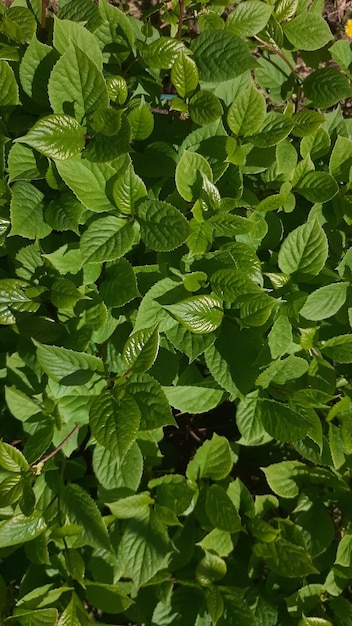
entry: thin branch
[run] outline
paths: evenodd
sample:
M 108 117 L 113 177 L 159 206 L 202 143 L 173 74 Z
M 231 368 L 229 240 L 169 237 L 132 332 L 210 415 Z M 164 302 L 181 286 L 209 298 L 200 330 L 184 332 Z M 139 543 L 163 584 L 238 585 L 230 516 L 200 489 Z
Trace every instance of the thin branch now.
M 78 422 L 73 429 L 63 440 L 55 449 L 36 464 L 34 465 L 41 465 L 43 464 L 58 453 L 63 447 L 67 442 L 76 432 L 79 429 L 80 425 Z
M 179 0 L 179 11 L 178 28 L 176 36 L 176 38 L 180 40 L 182 35 L 182 27 L 185 10 L 185 0 Z
M 46 18 L 47 0 L 41 0 L 41 28 L 44 32 L 46 29 Z
M 296 69 L 287 58 L 283 52 L 279 49 L 258 37 L 259 36 L 255 36 L 255 39 L 268 49 L 279 56 L 288 66 L 292 72 L 296 80 L 300 79 L 300 76 Z

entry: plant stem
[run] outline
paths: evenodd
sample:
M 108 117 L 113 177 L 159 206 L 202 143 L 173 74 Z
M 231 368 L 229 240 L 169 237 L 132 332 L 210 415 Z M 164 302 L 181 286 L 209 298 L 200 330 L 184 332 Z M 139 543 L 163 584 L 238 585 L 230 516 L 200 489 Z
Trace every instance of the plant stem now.
M 185 0 L 179 0 L 179 11 L 178 28 L 176 38 L 180 40 L 182 35 L 182 26 L 185 10 Z
M 77 423 L 73 429 L 54 450 L 42 459 L 39 463 L 42 464 L 44 463 L 57 454 L 63 447 L 66 443 L 76 432 L 79 428 L 80 424 Z
M 41 0 L 41 28 L 44 32 L 46 29 L 46 16 L 47 0 Z
M 260 38 L 256 36 L 255 35 L 255 39 L 268 49 L 279 56 L 288 66 L 293 74 L 296 80 L 300 79 L 300 75 L 298 73 L 295 68 L 280 49 L 273 46 Z

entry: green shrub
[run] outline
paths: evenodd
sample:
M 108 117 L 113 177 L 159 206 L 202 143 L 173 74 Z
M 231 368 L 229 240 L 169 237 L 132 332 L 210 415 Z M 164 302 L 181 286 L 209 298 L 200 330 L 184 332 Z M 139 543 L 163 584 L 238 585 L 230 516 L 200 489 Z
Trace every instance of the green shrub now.
M 137 20 L 103 0 L 62 0 L 58 15 L 44 16 L 41 0 L 16 0 L 8 10 L 0 3 L 0 330 L 2 387 L 0 461 L 0 611 L 4 624 L 27 626 L 85 626 L 90 622 L 155 626 L 351 625 L 352 527 L 351 469 L 352 453 L 352 287 L 352 193 L 352 119 L 344 118 L 338 103 L 351 96 L 352 50 L 348 40 L 334 42 L 318 0 L 247 0 L 234 6 L 224 2 L 158 5 Z

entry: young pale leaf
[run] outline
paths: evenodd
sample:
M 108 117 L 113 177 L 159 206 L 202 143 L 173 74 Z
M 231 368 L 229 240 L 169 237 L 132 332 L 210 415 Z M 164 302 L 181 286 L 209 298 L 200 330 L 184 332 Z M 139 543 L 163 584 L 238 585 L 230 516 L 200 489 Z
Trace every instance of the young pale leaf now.
M 178 93 L 181 98 L 189 97 L 196 88 L 198 84 L 198 70 L 196 64 L 190 56 L 181 51 L 176 58 L 171 70 L 171 80 Z
M 219 99 L 210 91 L 201 90 L 194 94 L 189 103 L 189 113 L 192 120 L 197 124 L 201 126 L 205 126 L 214 122 L 222 116 L 223 109 Z
M 118 557 L 121 561 L 123 565 L 123 577 L 132 579 L 134 585 L 138 588 L 153 577 L 160 569 L 166 565 L 166 558 L 171 549 L 168 536 L 165 527 L 159 520 L 156 513 L 150 509 L 143 515 L 127 521 L 125 527 L 118 549 Z
M 68 113 L 74 117 L 86 127 L 87 121 L 97 108 L 108 106 L 108 94 L 106 84 L 102 73 L 94 62 L 78 47 L 77 48 L 72 42 L 70 46 L 55 65 L 51 73 L 48 88 L 49 97 L 51 106 L 55 113 Z
M 248 0 L 245 2 L 240 2 L 230 14 L 227 19 L 226 24 L 226 28 L 237 35 L 244 37 L 245 36 L 252 37 L 265 28 L 273 11 L 273 7 L 259 0 Z
M 12 225 L 10 235 L 19 235 L 28 239 L 44 238 L 51 232 L 51 228 L 45 221 L 43 216 L 44 198 L 43 193 L 30 183 L 26 181 L 17 181 L 12 188 L 12 195 L 10 211 Z
M 323 47 L 333 38 L 327 22 L 320 16 L 311 11 L 307 13 L 303 11 L 295 18 L 286 22 L 283 26 L 284 32 L 286 36 L 296 49 L 300 49 L 306 51 L 316 50 Z
M 223 311 L 221 303 L 219 299 L 212 295 L 205 294 L 188 298 L 173 305 L 164 305 L 164 308 L 170 312 L 186 329 L 194 333 L 200 334 L 213 332 L 221 325 L 223 317 Z
M 60 161 L 56 162 L 56 167 L 62 179 L 73 192 L 81 203 L 88 209 L 94 212 L 108 212 L 113 210 L 114 208 L 106 194 L 106 189 L 107 185 L 115 173 L 114 168 L 106 163 L 93 163 L 78 156 L 69 161 Z M 89 179 L 89 185 L 86 184 Z
M 266 431 L 274 438 L 280 441 L 287 442 L 296 441 L 302 439 L 307 433 L 311 425 L 307 418 L 290 409 L 287 405 L 268 399 L 260 399 L 257 404 L 257 409 L 261 420 Z
M 164 391 L 159 382 L 146 373 L 138 373 L 129 377 L 127 389 L 128 393 L 133 397 L 139 408 L 141 416 L 139 430 L 152 430 L 163 426 L 176 424 L 171 412 L 170 406 Z
M 308 295 L 308 297 L 301 310 L 300 309 L 300 314 L 308 320 L 317 321 L 329 318 L 336 314 L 346 301 L 347 293 L 347 289 L 350 283 L 334 283 L 320 288 Z
M 255 87 L 252 83 L 248 88 L 238 94 L 228 110 L 227 121 L 232 132 L 237 136 L 247 136 L 252 135 L 260 130 L 265 119 L 266 115 L 266 102 L 264 97 Z M 258 0 L 258 5 L 263 3 Z
M 156 358 L 159 348 L 159 336 L 158 327 L 156 326 L 144 329 L 141 329 L 129 337 L 123 349 L 122 356 L 127 368 L 132 370 L 134 372 L 145 372 L 152 366 Z
M 245 42 L 239 37 L 228 31 L 220 30 L 211 30 L 207 31 L 203 31 L 193 42 L 191 46 L 198 69 L 200 81 L 215 83 L 231 80 L 254 67 L 255 63 Z
M 328 242 L 324 231 L 316 220 L 312 220 L 298 227 L 288 234 L 281 247 L 279 252 L 278 263 L 281 271 L 288 274 L 299 272 L 316 276 L 324 267 L 328 254 Z
M 302 110 L 293 116 L 293 120 L 295 121 L 295 125 L 293 129 L 292 134 L 299 137 L 303 137 L 315 133 L 324 122 L 325 120 L 324 116 L 319 113 L 315 111 L 307 110 Z
M 82 384 L 81 378 L 85 383 L 92 376 L 93 372 L 104 372 L 103 362 L 97 357 L 85 353 L 77 352 L 61 347 L 45 345 L 39 343 L 33 340 L 37 348 L 37 357 L 40 365 L 45 373 L 53 380 L 62 384 Z
M 147 191 L 144 183 L 140 177 L 135 174 L 132 164 L 129 164 L 122 174 L 116 180 L 113 187 L 113 199 L 118 209 L 125 214 L 129 214 L 133 212 L 136 204 L 139 200 L 147 196 Z
M 195 200 L 199 197 L 203 182 L 202 174 L 203 175 L 212 182 L 213 176 L 211 168 L 207 160 L 199 154 L 186 149 L 182 155 L 180 160 L 177 165 L 176 172 L 176 187 L 181 196 L 188 202 Z
M 30 312 L 36 311 L 40 305 L 40 301 L 36 302 L 34 298 L 39 292 L 28 283 L 24 281 L 10 278 L 8 279 L 0 279 L 0 324 L 8 325 L 16 323 L 16 313 L 25 312 L 25 311 Z
M 18 88 L 16 79 L 12 69 L 8 63 L 4 60 L 0 60 L 0 107 L 15 106 L 18 102 Z
M 82 531 L 82 535 L 83 545 L 86 544 L 108 550 L 110 549 L 110 543 L 108 534 L 99 510 L 95 502 L 86 491 L 76 484 L 68 484 L 63 491 L 62 497 L 63 507 L 71 523 L 81 526 Z
M 106 448 L 121 462 L 137 437 L 141 416 L 137 403 L 131 394 L 125 394 L 120 400 L 116 400 L 110 392 L 105 392 L 95 398 L 91 405 L 89 413 L 90 425 L 92 433 L 99 443 Z
M 226 438 L 220 436 L 214 433 L 212 439 L 205 441 L 197 451 L 193 459 L 188 464 L 186 474 L 188 479 L 195 481 L 199 478 L 210 478 L 214 480 L 220 480 L 228 476 L 232 468 L 233 463 L 231 451 L 229 444 Z
M 177 409 L 183 413 L 197 414 L 204 413 L 213 409 L 221 403 L 224 397 L 224 391 L 218 389 L 198 386 L 194 385 L 194 386 L 180 385 L 182 386 L 166 387 L 162 387 L 171 406 Z
M 320 348 L 323 354 L 335 361 L 339 363 L 352 363 L 352 334 L 347 334 L 345 335 L 339 335 L 321 343 Z
M 54 23 L 53 44 L 56 50 L 62 55 L 67 51 L 70 46 L 73 43 L 97 65 L 98 69 L 101 69 L 103 64 L 103 57 L 96 38 L 86 27 L 79 23 L 68 19 L 60 19 L 54 15 Z
M 215 528 L 232 533 L 240 531 L 241 527 L 241 521 L 238 513 L 232 501 L 223 488 L 218 485 L 212 485 L 207 489 L 206 496 L 206 501 L 205 508 L 209 519 Z
M 31 516 L 27 516 L 19 514 L 12 517 L 4 521 L 0 522 L 0 548 L 12 546 L 33 540 L 34 539 L 45 531 L 47 527 L 45 520 L 38 512 L 34 512 Z
M 189 226 L 187 221 L 183 214 L 169 203 L 151 199 L 146 199 L 139 204 L 137 218 L 141 228 L 141 237 L 147 247 L 157 251 L 167 251 L 172 250 L 183 244 L 189 234 Z
M 82 257 L 82 264 L 97 263 L 114 260 L 123 256 L 132 246 L 134 239 L 134 233 L 132 225 L 128 222 L 114 216 L 100 217 L 90 224 L 86 231 L 82 234 L 80 245 Z
M 60 114 L 56 115 L 54 114 L 40 119 L 30 130 L 26 135 L 15 140 L 26 144 L 37 150 L 45 156 L 58 160 L 66 160 L 75 156 L 81 152 L 85 144 L 84 133 L 84 129 L 72 116 Z

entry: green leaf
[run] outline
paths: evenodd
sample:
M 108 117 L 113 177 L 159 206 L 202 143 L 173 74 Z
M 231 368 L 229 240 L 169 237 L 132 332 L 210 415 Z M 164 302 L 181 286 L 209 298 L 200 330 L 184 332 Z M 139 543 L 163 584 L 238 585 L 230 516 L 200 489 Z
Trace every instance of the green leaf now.
M 328 108 L 340 101 L 351 96 L 352 92 L 348 78 L 336 69 L 331 67 L 325 67 L 317 70 L 310 74 L 305 80 L 303 84 L 304 95 L 311 101 L 314 107 L 323 109 Z
M 197 414 L 204 413 L 213 409 L 221 403 L 224 397 L 224 391 L 217 389 L 193 385 L 195 386 L 180 385 L 182 386 L 166 387 L 162 387 L 171 406 L 177 409 L 183 413 Z
M 141 228 L 141 237 L 147 247 L 157 251 L 167 251 L 172 250 L 183 244 L 189 234 L 189 226 L 185 217 L 175 207 L 168 203 L 150 199 L 146 199 L 138 205 L 138 214 L 137 218 Z
M 256 79 L 260 87 L 267 93 L 271 100 L 275 102 L 281 103 L 287 99 L 292 95 L 294 88 L 294 81 L 290 69 L 283 59 L 282 59 L 276 54 L 264 53 L 258 60 L 258 66 L 255 72 Z
M 103 21 L 99 13 L 98 7 L 89 0 L 81 0 L 79 4 L 71 0 L 71 1 L 65 3 L 61 3 L 60 12 L 59 10 L 58 16 L 62 19 L 72 20 L 78 22 L 85 22 L 85 27 L 92 31 L 93 31 L 100 26 Z
M 321 342 L 320 348 L 323 354 L 324 354 L 333 360 L 339 363 L 352 363 L 352 335 L 348 334 L 346 335 L 340 335 L 332 338 L 325 341 Z
M 172 38 L 163 36 L 148 44 L 144 45 L 141 50 L 142 57 L 146 64 L 153 68 L 164 69 L 170 69 L 178 57 L 180 53 L 185 53 L 185 48 L 182 42 Z
M 118 519 L 129 519 L 141 516 L 145 514 L 150 506 L 154 501 L 146 492 L 135 495 L 129 496 L 112 503 L 109 503 L 109 507 L 114 516 Z
M 48 46 L 38 41 L 36 37 L 33 37 L 24 55 L 20 65 L 20 79 L 24 92 L 36 103 L 41 107 L 48 109 L 49 105 L 47 86 L 50 74 L 54 65 L 58 58 L 58 56 L 51 46 Z
M 13 446 L 2 441 L 0 441 L 0 467 L 1 467 L 10 472 L 15 472 L 15 473 L 28 470 L 28 463 L 22 453 Z
M 37 355 L 38 361 L 44 372 L 53 380 L 62 384 L 81 384 L 85 382 L 91 378 L 93 372 L 103 372 L 104 370 L 102 361 L 97 357 L 87 354 L 66 349 L 62 347 L 43 345 L 33 340 L 37 348 Z
M 136 203 L 141 199 L 147 196 L 147 191 L 144 183 L 140 177 L 135 174 L 132 164 L 129 164 L 122 174 L 122 175 L 118 177 L 114 183 L 113 190 L 113 199 L 118 209 L 125 214 L 129 214 L 134 212 Z
M 60 308 L 64 308 L 73 307 L 76 303 L 76 302 L 82 298 L 82 295 L 73 282 L 65 278 L 61 278 L 53 282 L 50 297 L 51 301 L 55 307 Z
M 138 588 L 153 577 L 156 573 L 166 565 L 166 558 L 171 548 L 166 530 L 154 511 L 150 509 L 146 514 L 127 521 L 125 527 L 118 549 L 118 557 L 122 564 L 124 578 L 131 578 L 136 588 Z
M 86 596 L 89 603 L 94 607 L 110 614 L 119 614 L 124 612 L 134 601 L 126 595 L 124 585 L 119 583 L 113 584 L 107 584 L 95 582 L 85 581 L 86 591 Z
M 271 362 L 269 366 L 261 373 L 256 382 L 256 385 L 266 389 L 270 384 L 283 385 L 291 380 L 295 380 L 301 377 L 308 369 L 308 363 L 305 359 L 291 355 L 284 359 Z
M 216 236 L 228 237 L 232 238 L 236 236 L 249 233 L 253 228 L 253 221 L 247 218 L 242 217 L 238 215 L 228 214 L 218 214 L 211 217 L 207 220 L 206 224 L 212 227 Z M 238 246 L 242 246 L 245 244 L 238 243 L 234 250 L 239 249 Z M 239 255 L 236 253 L 235 263 L 239 263 L 238 259 Z M 246 254 L 253 254 L 252 250 Z
M 158 323 L 160 332 L 168 330 L 178 323 L 168 314 L 163 305 L 159 303 L 158 299 L 171 294 L 180 286 L 178 282 L 169 278 L 164 278 L 154 284 L 146 293 L 139 307 L 134 328 L 135 331 L 144 328 L 152 326 Z M 186 292 L 182 288 L 182 293 Z
M 28 611 L 18 608 L 14 612 L 14 616 L 19 623 L 23 626 L 56 626 L 58 617 L 58 611 L 54 608 L 50 608 Z
M 334 177 L 337 182 L 349 182 L 349 173 L 352 166 L 352 141 L 346 137 L 338 136 L 330 157 L 329 166 L 329 173 Z
M 96 29 L 94 33 L 103 52 L 103 60 L 105 64 L 111 62 L 120 65 L 123 61 L 127 59 L 133 49 L 135 36 L 133 27 L 129 18 L 125 13 L 105 0 L 101 0 L 99 4 L 99 10 L 102 20 L 102 24 Z
M 212 182 L 213 178 L 211 167 L 206 159 L 199 154 L 185 149 L 177 165 L 176 172 L 176 186 L 179 193 L 186 201 L 190 202 L 197 199 L 199 197 L 203 182 L 203 175 Z
M 329 318 L 336 314 L 346 301 L 347 293 L 347 289 L 350 283 L 334 283 L 320 288 L 309 294 L 299 314 L 309 320 L 317 321 Z
M 188 298 L 173 305 L 164 305 L 164 308 L 170 312 L 186 329 L 192 332 L 201 334 L 213 332 L 221 325 L 223 317 L 223 311 L 221 307 L 221 302 L 214 296 L 205 294 Z
M 216 581 L 220 580 L 226 575 L 227 569 L 226 562 L 218 556 L 210 552 L 206 552 L 205 556 L 201 560 L 198 564 L 196 570 L 196 575 L 199 582 L 203 585 L 209 585 Z
M 282 356 L 287 352 L 290 345 L 292 341 L 292 327 L 289 321 L 287 316 L 281 315 L 274 323 L 270 332 L 268 336 L 268 342 L 272 358 L 275 359 Z
M 71 600 L 61 615 L 57 626 L 86 626 L 87 620 L 87 616 L 85 611 L 80 601 L 74 592 Z M 70 558 L 72 562 L 72 552 L 70 552 Z M 81 583 L 81 579 L 77 581 Z M 77 554 L 77 552 L 74 553 Z
M 166 335 L 170 342 L 174 345 L 177 350 L 186 354 L 191 362 L 198 356 L 201 354 L 214 342 L 215 336 L 210 334 L 202 335 L 197 335 L 184 328 L 181 324 L 177 324 L 172 328 L 167 331 Z
M 181 98 L 189 97 L 197 87 L 198 83 L 198 70 L 196 65 L 192 58 L 183 51 L 180 51 L 172 66 L 171 73 L 171 80 L 178 93 Z
M 128 111 L 127 116 L 129 122 L 132 130 L 132 138 L 135 140 L 144 140 L 148 138 L 151 134 L 153 130 L 154 126 L 154 118 L 149 106 L 145 103 L 142 97 L 136 104 L 135 106 Z
M 29 147 L 18 143 L 14 143 L 9 152 L 8 159 L 9 183 L 18 180 L 35 180 L 44 178 L 48 167 L 48 163 L 47 159 Z
M 324 231 L 316 220 L 312 220 L 298 227 L 288 234 L 281 247 L 279 252 L 278 263 L 281 271 L 287 274 L 298 272 L 315 276 L 323 269 L 328 255 L 328 242 Z
M 107 185 L 115 173 L 115 169 L 106 163 L 95 164 L 78 156 L 68 161 L 59 161 L 55 163 L 60 176 L 76 196 L 81 203 L 88 209 L 95 212 L 108 212 L 113 210 L 114 208 L 109 199 L 106 192 Z M 89 186 L 87 186 L 87 180 L 89 180 Z
M 19 235 L 28 239 L 45 238 L 51 231 L 50 226 L 45 223 L 43 216 L 44 196 L 42 192 L 38 190 L 35 186 L 26 181 L 19 181 L 14 184 L 12 189 L 11 210 L 11 220 L 12 226 L 10 235 Z
M 140 450 L 137 444 L 133 443 L 131 447 L 125 455 L 121 463 L 117 457 L 104 447 L 97 444 L 94 449 L 93 454 L 93 469 L 98 480 L 103 487 L 108 490 L 122 488 L 128 489 L 129 492 L 135 492 L 139 485 L 143 471 L 143 458 Z
M 128 95 L 128 89 L 126 81 L 122 76 L 113 76 L 108 78 L 107 83 L 109 97 L 111 101 L 115 102 L 120 105 L 123 105 L 127 99 Z
M 71 230 L 77 233 L 83 209 L 83 206 L 69 190 L 64 190 L 60 195 L 60 197 L 53 200 L 44 208 L 44 214 L 45 220 L 54 230 L 63 231 Z M 69 265 L 69 269 L 73 270 L 72 265 Z M 79 257 L 79 253 L 77 249 L 78 255 Z M 80 259 L 78 263 L 80 264 Z
M 140 294 L 137 288 L 136 278 L 132 267 L 126 259 L 121 258 L 113 262 L 106 264 L 104 275 L 102 282 L 100 283 L 99 292 L 103 300 L 107 306 L 112 308 L 122 306 Z
M 338 192 L 338 185 L 335 179 L 326 172 L 321 172 L 309 171 L 299 181 L 296 186 L 297 192 L 311 202 L 326 202 L 332 199 Z
M 248 70 L 254 67 L 255 63 L 245 42 L 231 32 L 223 30 L 210 30 L 208 31 L 203 31 L 193 42 L 191 47 L 198 70 L 200 80 L 205 82 L 216 83 L 224 81 L 228 81 L 242 74 Z
M 324 47 L 333 37 L 328 25 L 324 19 L 311 11 L 307 13 L 303 12 L 293 19 L 289 20 L 283 25 L 283 29 L 286 36 L 296 49 L 312 51 Z
M 32 287 L 25 281 L 14 279 L 0 279 L 0 324 L 4 324 L 7 325 L 16 323 L 16 313 L 27 312 L 34 312 L 40 307 L 40 301 L 36 301 L 37 296 L 41 293 L 42 289 L 40 288 Z
M 103 132 L 96 132 L 89 142 L 84 152 L 84 157 L 88 160 L 94 163 L 104 163 L 113 161 L 121 156 L 126 155 L 130 149 L 131 133 L 131 126 L 126 116 L 121 117 L 122 113 L 121 111 L 117 111 L 121 122 L 118 132 L 107 137 L 105 127 Z M 91 122 L 93 128 L 95 125 L 96 113 L 101 111 L 101 107 L 94 112 Z
M 108 93 L 103 75 L 96 65 L 83 51 L 72 43 L 70 46 L 55 65 L 51 73 L 48 85 L 48 93 L 51 106 L 55 113 L 63 113 L 76 118 L 76 120 L 86 128 L 89 123 L 89 118 L 97 108 L 108 106 Z
M 139 429 L 142 431 L 155 429 L 167 425 L 177 425 L 172 415 L 169 403 L 163 389 L 158 381 L 153 378 L 149 375 L 145 373 L 138 373 L 129 377 L 127 389 L 128 393 L 133 397 L 139 408 L 141 416 Z
M 192 120 L 197 124 L 201 126 L 211 124 L 221 117 L 223 109 L 219 99 L 210 91 L 201 90 L 194 94 L 189 103 L 189 113 Z
M 214 480 L 220 480 L 228 476 L 232 468 L 233 463 L 230 446 L 227 439 L 214 433 L 212 439 L 205 441 L 197 451 L 193 459 L 188 464 L 186 474 L 188 479 L 195 481 L 199 478 L 210 478 Z
M 39 405 L 21 391 L 15 387 L 5 387 L 5 396 L 7 405 L 11 412 L 15 417 L 21 421 L 25 421 L 34 415 L 40 413 L 41 409 Z
M 257 409 L 261 420 L 266 431 L 274 438 L 280 441 L 288 442 L 300 440 L 306 435 L 311 425 L 307 418 L 290 409 L 287 405 L 268 399 L 260 399 L 257 404 Z
M 37 23 L 31 11 L 23 6 L 13 6 L 4 15 L 2 27 L 3 32 L 10 38 L 22 44 L 30 42 L 37 28 Z
M 86 544 L 108 550 L 110 549 L 110 543 L 108 534 L 102 518 L 95 502 L 86 491 L 76 484 L 68 484 L 63 491 L 62 496 L 63 508 L 71 523 L 81 526 L 81 537 L 79 540 L 81 546 Z
M 294 126 L 294 121 L 281 114 L 272 111 L 267 114 L 263 124 L 260 129 L 260 132 L 251 136 L 250 140 L 253 145 L 262 148 L 268 147 L 276 145 L 288 136 Z
M 86 27 L 79 23 L 68 19 L 64 19 L 54 16 L 54 25 L 53 44 L 56 50 L 62 55 L 65 53 L 72 43 L 96 64 L 99 69 L 102 69 L 103 59 L 102 53 L 101 51 L 96 38 Z
M 317 573 L 318 570 L 313 566 L 311 559 L 307 553 L 306 549 L 301 546 L 293 544 L 286 540 L 279 538 L 273 542 L 264 544 L 256 544 L 254 547 L 254 554 L 258 557 L 262 558 L 267 564 L 270 569 L 277 574 L 289 578 L 297 578 L 311 574 Z
M 266 433 L 257 408 L 258 398 L 258 390 L 249 394 L 239 402 L 236 412 L 236 421 L 238 429 L 242 436 L 239 444 L 252 446 L 264 444 L 272 438 Z
M 90 425 L 92 433 L 99 443 L 110 451 L 121 462 L 137 437 L 140 421 L 140 412 L 137 404 L 132 395 L 126 394 L 119 400 L 114 397 L 110 392 L 105 392 L 95 398 L 91 405 L 89 413 Z
M 15 515 L 7 520 L 0 522 L 0 548 L 21 544 L 32 540 L 44 532 L 47 527 L 44 519 L 39 512 L 35 512 L 29 516 L 21 515 L 23 514 Z
M 93 263 L 98 263 L 106 261 L 111 261 L 123 256 L 132 246 L 134 239 L 134 233 L 132 225 L 125 220 L 112 216 L 107 216 L 94 220 L 83 234 L 81 238 L 80 246 L 82 257 L 82 264 Z
M 324 122 L 325 120 L 324 116 L 319 113 L 315 111 L 307 110 L 303 110 L 293 115 L 293 120 L 295 121 L 295 125 L 291 133 L 296 136 L 301 137 L 315 133 Z
M 252 37 L 264 29 L 270 17 L 273 10 L 273 7 L 259 0 L 248 0 L 245 2 L 240 2 L 230 14 L 227 19 L 226 26 L 229 30 L 237 35 L 244 37 L 245 36 Z
M 47 157 L 59 160 L 66 160 L 75 156 L 81 152 L 85 143 L 84 134 L 84 130 L 80 124 L 72 117 L 68 115 L 54 115 L 54 114 L 40 119 L 30 130 L 26 135 L 15 140 L 26 144 L 34 148 Z
M 226 491 L 218 485 L 211 485 L 206 492 L 206 512 L 211 522 L 215 528 L 232 533 L 237 532 L 241 530 L 241 521 L 239 515 Z
M 236 269 L 228 268 L 220 269 L 214 272 L 211 277 L 211 284 L 212 288 L 217 295 L 227 302 L 235 302 L 241 295 L 263 293 L 260 287 L 249 278 L 246 273 Z
M 128 369 L 131 369 L 135 372 L 145 372 L 152 366 L 157 356 L 159 348 L 159 337 L 158 326 L 139 330 L 130 336 L 126 342 L 122 353 L 122 357 Z
M 222 615 L 224 610 L 224 604 L 223 599 L 221 593 L 217 587 L 212 588 L 214 589 L 210 589 L 207 595 L 207 609 L 211 618 L 213 623 L 216 624 L 219 619 Z
M 242 91 L 235 99 L 228 110 L 227 121 L 232 132 L 237 136 L 249 136 L 259 131 L 266 117 L 266 102 L 264 97 L 255 87 L 252 83 L 248 88 Z M 247 0 L 250 2 L 259 2 L 259 0 Z
M 243 324 L 250 326 L 262 326 L 269 318 L 275 305 L 276 301 L 265 293 L 262 292 L 239 296 L 237 302 L 240 308 L 240 317 Z

